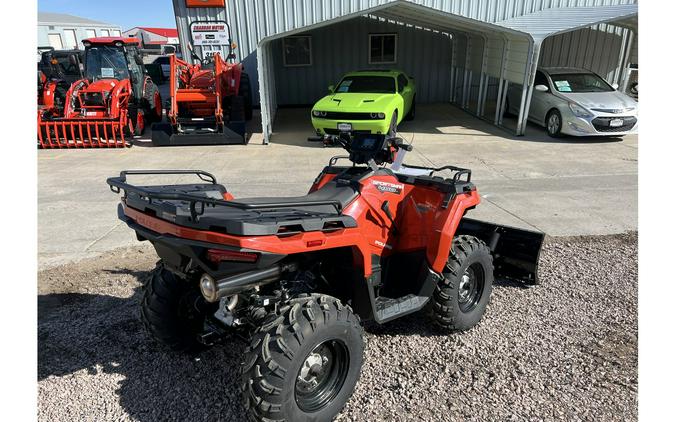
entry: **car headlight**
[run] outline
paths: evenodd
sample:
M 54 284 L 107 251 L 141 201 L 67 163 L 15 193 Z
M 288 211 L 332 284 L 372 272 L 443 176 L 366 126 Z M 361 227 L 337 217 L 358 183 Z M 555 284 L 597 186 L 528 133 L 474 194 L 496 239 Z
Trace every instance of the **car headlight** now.
M 328 114 L 324 111 L 314 110 L 313 109 L 312 114 L 315 117 L 324 117 Z
M 575 116 L 583 118 L 589 118 L 593 116 L 593 115 L 590 111 L 579 105 L 575 103 L 571 102 L 570 101 L 569 106 L 569 107 L 571 111 Z
M 385 114 L 381 112 L 376 113 L 374 112 L 370 114 L 371 119 L 383 119 L 385 118 Z

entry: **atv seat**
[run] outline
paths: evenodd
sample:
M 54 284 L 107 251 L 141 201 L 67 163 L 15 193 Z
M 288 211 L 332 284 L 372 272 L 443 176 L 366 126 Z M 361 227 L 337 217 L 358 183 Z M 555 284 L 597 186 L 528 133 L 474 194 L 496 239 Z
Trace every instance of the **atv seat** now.
M 322 188 L 305 196 L 295 197 L 266 197 L 235 199 L 234 202 L 245 204 L 275 204 L 268 207 L 251 209 L 223 206 L 206 206 L 196 220 L 192 219 L 189 202 L 177 200 L 163 200 L 153 199 L 150 203 L 131 191 L 127 198 L 127 205 L 145 212 L 149 212 L 179 225 L 205 230 L 219 231 L 234 235 L 249 236 L 288 234 L 299 232 L 331 230 L 356 227 L 356 222 L 351 216 L 343 215 L 332 205 L 309 205 L 287 206 L 283 204 L 324 201 L 337 201 L 343 209 L 359 195 L 357 189 L 351 185 L 329 182 Z M 190 185 L 189 193 L 201 195 L 212 198 L 223 195 L 224 189 L 221 185 L 205 184 L 207 185 Z M 179 189 L 184 192 L 183 186 L 162 186 L 163 191 L 175 191 Z

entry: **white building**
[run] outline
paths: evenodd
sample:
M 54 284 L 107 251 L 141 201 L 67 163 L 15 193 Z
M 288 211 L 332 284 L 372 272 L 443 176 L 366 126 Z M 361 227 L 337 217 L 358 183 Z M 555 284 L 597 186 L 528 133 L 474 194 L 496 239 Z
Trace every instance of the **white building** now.
M 38 12 L 38 47 L 49 46 L 59 50 L 64 49 L 83 49 L 82 40 L 95 37 L 121 36 L 121 29 L 119 26 L 76 16 L 60 13 L 42 12 Z

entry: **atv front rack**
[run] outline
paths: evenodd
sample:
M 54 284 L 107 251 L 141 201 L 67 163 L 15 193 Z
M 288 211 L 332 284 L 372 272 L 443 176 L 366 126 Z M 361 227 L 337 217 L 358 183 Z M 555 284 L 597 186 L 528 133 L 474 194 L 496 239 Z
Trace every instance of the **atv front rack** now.
M 181 192 L 171 192 L 151 189 L 152 187 L 141 187 L 127 183 L 126 175 L 169 175 L 192 174 L 196 175 L 202 180 L 217 186 L 216 178 L 210 173 L 199 170 L 128 170 L 120 172 L 120 177 L 109 177 L 106 182 L 114 193 L 124 192 L 124 198 L 130 191 L 151 202 L 153 199 L 162 200 L 176 200 L 189 202 L 190 212 L 194 219 L 203 214 L 206 206 L 221 206 L 234 208 L 242 210 L 263 210 L 277 208 L 289 208 L 327 205 L 335 207 L 338 214 L 342 212 L 342 205 L 339 201 L 333 200 L 268 202 L 260 203 L 243 203 L 230 200 L 218 199 Z

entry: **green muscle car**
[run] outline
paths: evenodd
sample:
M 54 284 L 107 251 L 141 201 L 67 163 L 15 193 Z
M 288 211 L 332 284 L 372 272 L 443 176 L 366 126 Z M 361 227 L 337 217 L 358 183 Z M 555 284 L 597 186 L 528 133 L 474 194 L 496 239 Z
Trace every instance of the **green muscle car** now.
M 402 72 L 395 70 L 370 70 L 347 73 L 335 87 L 329 87 L 330 94 L 324 97 L 315 104 L 311 112 L 312 123 L 318 136 L 327 134 L 331 135 L 338 134 L 340 131 L 395 134 L 397 126 L 403 119 L 412 120 L 415 114 L 415 96 L 416 92 L 414 80 Z

